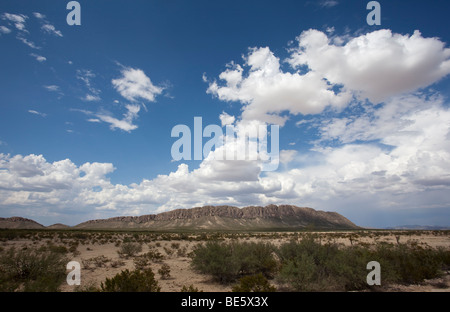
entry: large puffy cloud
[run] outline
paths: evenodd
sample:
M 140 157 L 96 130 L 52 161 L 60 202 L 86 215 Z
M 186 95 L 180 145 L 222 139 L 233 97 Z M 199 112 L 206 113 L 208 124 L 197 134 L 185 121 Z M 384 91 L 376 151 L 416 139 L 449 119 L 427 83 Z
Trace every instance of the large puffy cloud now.
M 285 72 L 280 68 L 280 60 L 272 53 L 268 47 L 251 49 L 245 60 L 245 65 L 249 68 L 248 75 L 244 78 L 244 68 L 238 64 L 230 63 L 226 71 L 222 72 L 219 77 L 226 84 L 220 85 L 216 80 L 209 85 L 208 92 L 215 95 L 221 100 L 228 101 L 240 101 L 244 105 L 241 119 L 256 120 L 283 125 L 286 119 L 281 113 L 287 111 L 292 114 L 316 114 L 320 113 L 329 106 L 339 109 L 345 106 L 351 98 L 350 93 L 336 91 L 318 73 L 311 71 L 305 74 Z
M 320 31 L 311 29 L 302 33 L 297 39 L 299 48 L 293 50 L 289 61 L 291 65 L 296 66 L 306 65 L 313 71 L 318 73 L 333 84 L 342 84 L 348 89 L 359 93 L 362 97 L 366 97 L 375 104 L 381 102 L 392 96 L 426 87 L 439 80 L 450 73 L 450 49 L 445 47 L 444 43 L 437 38 L 424 38 L 418 30 L 411 35 L 392 34 L 391 30 L 383 29 L 353 38 L 347 39 L 339 37 L 328 38 L 326 34 Z
M 71 161 L 67 159 L 50 163 L 41 155 L 36 155 L 32 154 L 27 156 L 17 155 L 11 157 L 10 155 L 0 154 L 0 190 L 7 191 L 22 191 L 50 193 L 56 190 L 67 190 L 82 187 L 87 187 L 102 186 L 106 180 L 105 175 L 113 171 L 114 167 L 108 163 L 87 163 L 78 167 Z
M 437 38 L 424 38 L 419 31 L 415 31 L 412 36 L 395 34 L 385 29 L 354 37 L 329 37 L 323 32 L 311 29 L 302 33 L 297 39 L 298 47 L 291 49 L 289 58 L 285 60 L 291 67 L 291 71 L 282 71 L 279 60 L 268 47 L 250 49 L 243 66 L 231 62 L 219 76 L 219 81 L 210 82 L 208 92 L 225 101 L 236 101 L 242 103 L 243 107 L 242 119 L 258 120 L 283 125 L 287 118 L 284 112 L 295 115 L 319 114 L 327 108 L 332 108 L 336 111 L 342 110 L 350 103 L 354 96 L 361 100 L 367 98 L 375 104 L 385 101 L 391 97 L 407 93 L 429 86 L 450 73 L 450 49 L 446 48 L 444 43 Z

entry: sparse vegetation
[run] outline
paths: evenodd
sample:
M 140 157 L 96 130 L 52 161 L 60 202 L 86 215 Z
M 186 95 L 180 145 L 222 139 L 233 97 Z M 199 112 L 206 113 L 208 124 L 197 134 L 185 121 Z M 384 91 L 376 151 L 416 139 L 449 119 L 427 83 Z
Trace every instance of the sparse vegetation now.
M 198 289 L 199 288 L 193 287 L 195 286 L 191 284 L 191 285 L 187 287 L 188 286 L 184 285 L 183 286 L 180 291 L 181 292 L 203 292 Z
M 101 284 L 101 291 L 106 292 L 159 292 L 160 288 L 157 282 L 151 269 L 139 270 L 139 269 L 131 271 L 127 269 L 112 278 L 106 278 L 105 282 Z
M 121 245 L 119 250 L 118 251 L 119 256 L 127 258 L 135 256 L 137 254 L 142 251 L 142 245 L 138 243 L 126 242 Z
M 275 272 L 276 266 L 276 262 L 273 256 L 273 246 L 266 243 L 255 243 L 245 242 L 241 243 L 233 242 L 229 243 L 221 242 L 212 242 L 208 241 L 205 245 L 201 244 L 195 247 L 192 254 L 192 267 L 202 273 L 210 274 L 218 281 L 222 283 L 227 283 L 232 282 L 241 276 L 261 273 L 267 277 L 272 276 Z
M 167 264 L 163 264 L 159 270 L 158 271 L 161 277 L 161 279 L 166 279 L 170 278 L 170 266 Z
M 111 261 L 112 260 L 102 255 L 99 256 L 83 260 L 82 262 L 84 270 L 85 269 L 94 270 L 94 269 L 102 267 L 105 267 L 107 263 Z
M 231 283 L 241 276 L 249 279 L 241 279 L 243 288 L 248 289 L 255 278 L 249 275 L 261 276 L 265 278 L 275 278 L 289 289 L 297 291 L 343 291 L 371 289 L 366 280 L 368 272 L 366 268 L 367 263 L 374 260 L 379 262 L 383 270 L 383 281 L 384 285 L 395 283 L 407 284 L 412 283 L 419 283 L 426 279 L 438 277 L 442 268 L 450 265 L 449 258 L 449 252 L 441 249 L 424 248 L 416 244 L 401 244 L 397 245 L 382 243 L 378 243 L 371 248 L 353 245 L 345 247 L 331 242 L 322 243 L 313 235 L 309 235 L 298 241 L 292 241 L 281 245 L 277 248 L 267 243 L 230 242 L 232 243 L 210 242 L 197 246 L 192 253 L 192 266 L 201 273 L 209 274 L 222 283 Z
M 10 247 L 7 251 L 3 251 L 0 257 L 0 291 L 12 291 L 51 292 L 58 291 L 60 284 L 65 278 L 65 267 L 67 260 L 62 252 L 47 249 L 43 250 L 32 249 L 30 248 L 19 250 Z
M 240 279 L 239 283 L 232 287 L 232 291 L 235 292 L 276 292 L 276 287 L 270 284 L 267 278 L 262 275 L 264 274 L 258 273 L 260 274 L 245 276 Z
M 153 266 L 163 288 L 173 290 L 173 282 L 166 279 L 177 279 L 180 274 L 203 274 L 206 280 L 213 278 L 219 290 L 240 291 L 336 291 L 382 290 L 390 285 L 418 285 L 431 278 L 434 288 L 449 289 L 448 280 L 437 278 L 450 269 L 450 251 L 447 243 L 450 231 L 384 231 L 368 230 L 340 232 L 215 232 L 163 233 L 139 231 L 133 232 L 117 231 L 25 230 L 0 230 L 0 291 L 116 291 L 125 291 L 132 288 Z M 82 286 L 69 288 L 65 285 L 66 265 L 71 259 L 82 263 Z M 365 267 L 369 261 L 378 261 L 381 266 L 382 286 L 369 286 L 365 280 L 369 270 Z M 97 271 L 116 274 L 115 282 L 103 280 L 101 289 Z M 431 247 L 423 236 L 439 239 L 444 247 Z M 198 285 L 188 283 L 181 291 L 198 291 Z M 102 248 L 107 248 L 108 252 L 102 254 Z

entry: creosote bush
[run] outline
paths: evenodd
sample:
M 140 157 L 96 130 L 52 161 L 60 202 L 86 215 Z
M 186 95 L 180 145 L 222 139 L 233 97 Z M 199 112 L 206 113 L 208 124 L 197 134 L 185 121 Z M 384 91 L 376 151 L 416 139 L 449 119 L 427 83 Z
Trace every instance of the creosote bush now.
M 160 288 L 156 279 L 151 269 L 140 270 L 138 269 L 131 271 L 126 269 L 112 278 L 106 278 L 105 282 L 101 284 L 101 291 L 106 292 L 159 292 Z
M 66 277 L 66 265 L 68 261 L 65 256 L 62 250 L 38 250 L 29 248 L 20 250 L 13 248 L 2 252 L 0 256 L 0 291 L 52 292 L 58 291 L 60 285 Z
M 163 264 L 159 270 L 158 271 L 161 277 L 161 279 L 166 279 L 170 278 L 170 266 L 167 264 Z
M 138 243 L 128 242 L 126 242 L 121 245 L 118 251 L 119 256 L 122 257 L 129 258 L 127 257 L 132 257 L 136 255 L 140 252 L 142 251 L 142 245 Z
M 276 292 L 276 287 L 270 284 L 267 278 L 262 275 L 262 273 L 257 273 L 259 274 L 246 276 L 240 278 L 239 283 L 232 287 L 232 291 L 235 292 Z
M 183 285 L 183 286 L 180 291 L 181 292 L 204 292 L 195 287 L 191 284 L 190 286 Z
M 246 242 L 240 243 L 234 242 L 228 243 L 222 242 L 208 241 L 205 245 L 201 244 L 196 246 L 191 254 L 192 260 L 191 265 L 201 273 L 210 274 L 218 281 L 222 283 L 227 283 L 235 281 L 242 276 L 260 273 L 267 277 L 272 277 L 276 270 L 277 264 L 273 255 L 273 246 L 266 243 L 260 243 Z

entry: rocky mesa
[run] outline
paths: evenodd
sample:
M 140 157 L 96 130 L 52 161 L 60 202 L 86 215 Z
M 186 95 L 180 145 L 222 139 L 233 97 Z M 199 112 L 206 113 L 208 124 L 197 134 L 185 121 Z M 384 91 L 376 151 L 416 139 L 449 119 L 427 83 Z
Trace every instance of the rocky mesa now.
M 61 224 L 56 224 L 46 227 L 30 219 L 20 217 L 0 218 L 0 228 L 19 229 L 93 229 L 116 230 L 136 229 L 157 231 L 184 230 L 192 231 L 199 230 L 293 230 L 309 229 L 322 230 L 356 229 L 360 228 L 343 216 L 335 212 L 318 211 L 307 207 L 299 207 L 291 205 L 269 205 L 264 207 L 260 206 L 251 206 L 240 208 L 233 206 L 207 206 L 184 209 L 178 209 L 157 214 L 151 214 L 139 216 L 121 216 L 105 219 L 90 220 L 71 227 Z
M 299 207 L 291 205 L 269 205 L 264 207 L 258 206 L 250 206 L 242 208 L 231 206 L 206 206 L 187 209 L 178 209 L 162 213 L 138 216 L 126 216 L 103 219 L 92 220 L 76 225 L 75 228 L 84 229 L 138 229 L 161 230 L 264 230 L 303 229 L 307 228 L 318 229 L 357 229 L 359 227 L 343 216 L 335 212 L 330 212 L 320 211 L 305 207 Z

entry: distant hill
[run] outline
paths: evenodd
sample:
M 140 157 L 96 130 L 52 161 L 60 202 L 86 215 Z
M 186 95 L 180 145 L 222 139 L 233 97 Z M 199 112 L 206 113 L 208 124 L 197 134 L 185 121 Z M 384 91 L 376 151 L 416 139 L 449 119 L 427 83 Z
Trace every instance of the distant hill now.
M 75 228 L 86 229 L 141 229 L 164 230 L 249 230 L 302 229 L 306 228 L 317 229 L 357 229 L 359 227 L 341 215 L 335 212 L 331 212 L 317 211 L 311 208 L 293 206 L 291 205 L 269 205 L 265 207 L 257 206 L 252 206 L 241 208 L 230 206 L 208 206 L 185 209 L 178 209 L 157 214 L 138 216 L 131 216 L 115 217 L 107 219 L 92 220 L 76 225 Z
M 46 227 L 41 224 L 40 224 L 35 221 L 30 219 L 19 217 L 11 217 L 9 218 L 0 218 L 0 228 L 15 229 L 43 229 Z
M 46 227 L 48 228 L 46 229 L 68 229 L 72 227 L 69 226 L 64 224 L 58 223 L 54 224 Z
M 446 226 L 439 226 L 421 225 L 399 225 L 401 226 L 388 227 L 384 229 L 406 230 L 450 230 L 450 227 Z

